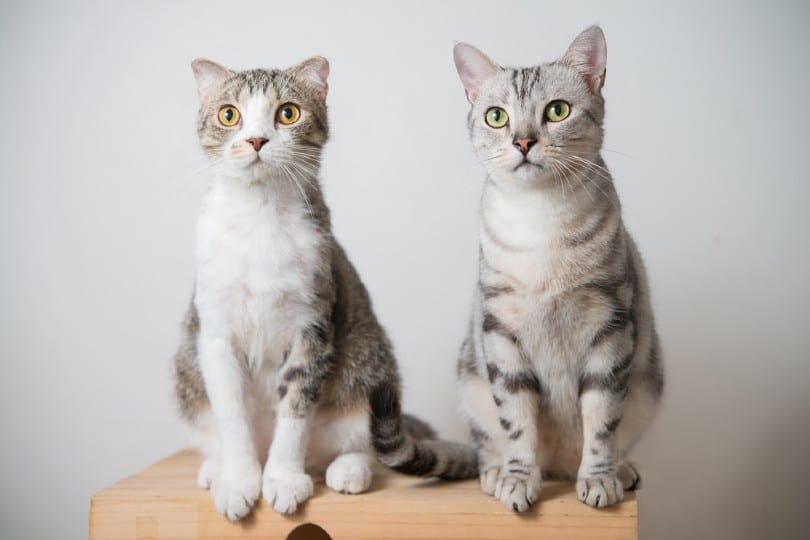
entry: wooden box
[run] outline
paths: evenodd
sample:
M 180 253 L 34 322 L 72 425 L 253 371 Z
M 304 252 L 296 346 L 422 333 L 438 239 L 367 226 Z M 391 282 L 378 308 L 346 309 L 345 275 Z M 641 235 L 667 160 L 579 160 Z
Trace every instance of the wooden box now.
M 481 492 L 477 481 L 445 482 L 402 476 L 379 469 L 370 492 L 358 495 L 337 494 L 321 483 L 316 483 L 314 497 L 300 507 L 294 516 L 279 515 L 260 500 L 251 515 L 240 522 L 232 523 L 216 512 L 208 492 L 197 487 L 195 480 L 200 458 L 193 451 L 183 451 L 169 457 L 95 495 L 91 502 L 89 538 L 96 540 L 173 539 L 266 539 L 312 540 L 406 539 L 542 539 L 566 540 L 637 539 L 637 506 L 635 492 L 626 493 L 622 503 L 607 509 L 593 509 L 577 501 L 573 484 L 544 481 L 541 501 L 526 513 L 519 515 L 507 510 L 497 501 Z M 316 524 L 328 534 L 311 525 Z

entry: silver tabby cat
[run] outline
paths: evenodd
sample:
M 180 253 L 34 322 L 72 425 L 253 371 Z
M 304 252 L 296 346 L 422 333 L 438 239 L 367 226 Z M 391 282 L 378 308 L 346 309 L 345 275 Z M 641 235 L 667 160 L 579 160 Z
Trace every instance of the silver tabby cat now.
M 320 152 L 328 137 L 326 106 L 328 62 L 317 56 L 291 68 L 236 72 L 204 59 L 192 63 L 201 100 L 197 130 L 202 148 L 212 160 L 213 180 L 197 224 L 196 286 L 184 327 L 183 343 L 174 357 L 179 405 L 205 457 L 198 474 L 199 486 L 210 489 L 217 510 L 232 520 L 247 515 L 260 494 L 278 512 L 291 513 L 314 492 L 310 474 L 323 475 L 328 486 L 340 492 L 359 493 L 371 486 L 374 453 L 388 466 L 407 473 L 448 478 L 474 477 L 477 473 L 475 452 L 465 446 L 433 440 L 430 427 L 399 412 L 400 382 L 389 340 L 377 320 L 362 281 L 332 233 L 329 212 L 319 185 Z
M 618 197 L 600 152 L 603 139 L 604 100 L 601 93 L 606 73 L 606 43 L 600 27 L 590 27 L 580 34 L 560 60 L 527 68 L 502 68 L 469 44 L 458 44 L 454 51 L 455 64 L 471 104 L 468 123 L 474 149 L 487 174 L 481 203 L 479 280 L 469 332 L 463 344 L 458 369 L 462 398 L 479 456 L 481 487 L 509 508 L 522 513 L 539 499 L 542 477 L 575 480 L 579 499 L 590 506 L 602 507 L 622 501 L 624 490 L 635 489 L 639 476 L 624 459 L 657 409 L 663 386 L 662 365 L 645 272 L 637 247 L 623 225 Z

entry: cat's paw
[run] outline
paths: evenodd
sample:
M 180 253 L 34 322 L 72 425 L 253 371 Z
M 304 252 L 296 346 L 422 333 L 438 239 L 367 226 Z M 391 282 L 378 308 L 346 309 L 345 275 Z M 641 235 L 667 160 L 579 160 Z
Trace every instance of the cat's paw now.
M 500 474 L 501 468 L 496 466 L 483 471 L 479 474 L 481 488 L 484 493 L 488 495 L 494 495 Z
M 624 491 L 633 491 L 641 487 L 641 477 L 633 465 L 624 461 L 618 466 L 617 476 L 623 487 Z
M 219 476 L 221 468 L 221 463 L 217 460 L 210 458 L 203 460 L 203 462 L 198 470 L 197 481 L 198 486 L 204 489 L 209 489 L 216 478 Z
M 238 520 L 247 515 L 251 510 L 261 491 L 261 473 L 257 471 L 249 471 L 234 474 L 222 473 L 215 477 L 210 484 L 211 495 L 217 511 L 233 521 Z
M 362 493 L 370 487 L 373 477 L 373 473 L 369 457 L 364 454 L 355 453 L 353 454 L 346 454 L 338 456 L 329 466 L 326 471 L 325 477 L 325 481 L 328 486 L 335 491 L 352 494 Z
M 498 478 L 494 492 L 494 496 L 508 509 L 518 512 L 523 512 L 529 509 L 540 497 L 542 481 L 540 471 L 535 468 L 530 470 L 528 474 L 516 474 L 511 472 L 502 470 Z
M 311 477 L 304 473 L 284 471 L 277 473 L 267 473 L 264 477 L 262 489 L 262 493 L 264 500 L 279 513 L 291 514 L 296 512 L 298 505 L 311 497 L 314 489 Z
M 600 508 L 612 505 L 623 500 L 624 492 L 621 482 L 615 473 L 610 474 L 583 476 L 579 477 L 576 484 L 577 494 L 580 501 L 590 506 Z

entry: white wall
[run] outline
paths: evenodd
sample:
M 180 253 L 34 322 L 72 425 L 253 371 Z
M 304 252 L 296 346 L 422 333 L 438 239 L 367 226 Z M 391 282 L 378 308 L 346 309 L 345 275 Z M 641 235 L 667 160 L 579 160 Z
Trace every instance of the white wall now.
M 237 68 L 289 65 L 310 54 L 325 54 L 333 65 L 329 100 L 333 131 L 325 159 L 324 180 L 337 234 L 358 267 L 400 354 L 407 408 L 426 417 L 448 436 L 463 437 L 454 389 L 454 359 L 468 315 L 476 262 L 476 209 L 482 176 L 470 150 L 465 129 L 466 103 L 450 57 L 453 39 L 475 43 L 504 64 L 529 64 L 553 58 L 588 24 L 602 23 L 608 42 L 606 159 L 617 180 L 628 224 L 647 259 L 668 371 L 666 401 L 657 423 L 635 453 L 647 483 L 640 493 L 642 539 L 797 538 L 807 529 L 810 380 L 810 269 L 807 100 L 810 72 L 807 3 L 564 2 L 260 3 L 111 2 L 4 5 L 0 8 L 0 373 L 0 537 L 9 539 L 84 538 L 90 494 L 184 445 L 173 406 L 169 360 L 192 285 L 192 230 L 205 182 L 194 130 L 196 99 L 189 61 L 203 55 Z

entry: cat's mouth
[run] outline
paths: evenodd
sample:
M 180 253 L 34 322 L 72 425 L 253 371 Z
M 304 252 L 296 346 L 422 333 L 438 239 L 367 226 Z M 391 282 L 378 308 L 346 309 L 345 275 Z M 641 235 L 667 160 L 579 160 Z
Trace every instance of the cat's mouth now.
M 516 171 L 522 167 L 525 166 L 529 166 L 529 167 L 533 166 L 541 169 L 545 168 L 541 164 L 533 162 L 524 157 L 524 158 L 521 163 L 520 163 L 516 166 L 515 166 L 513 170 Z

